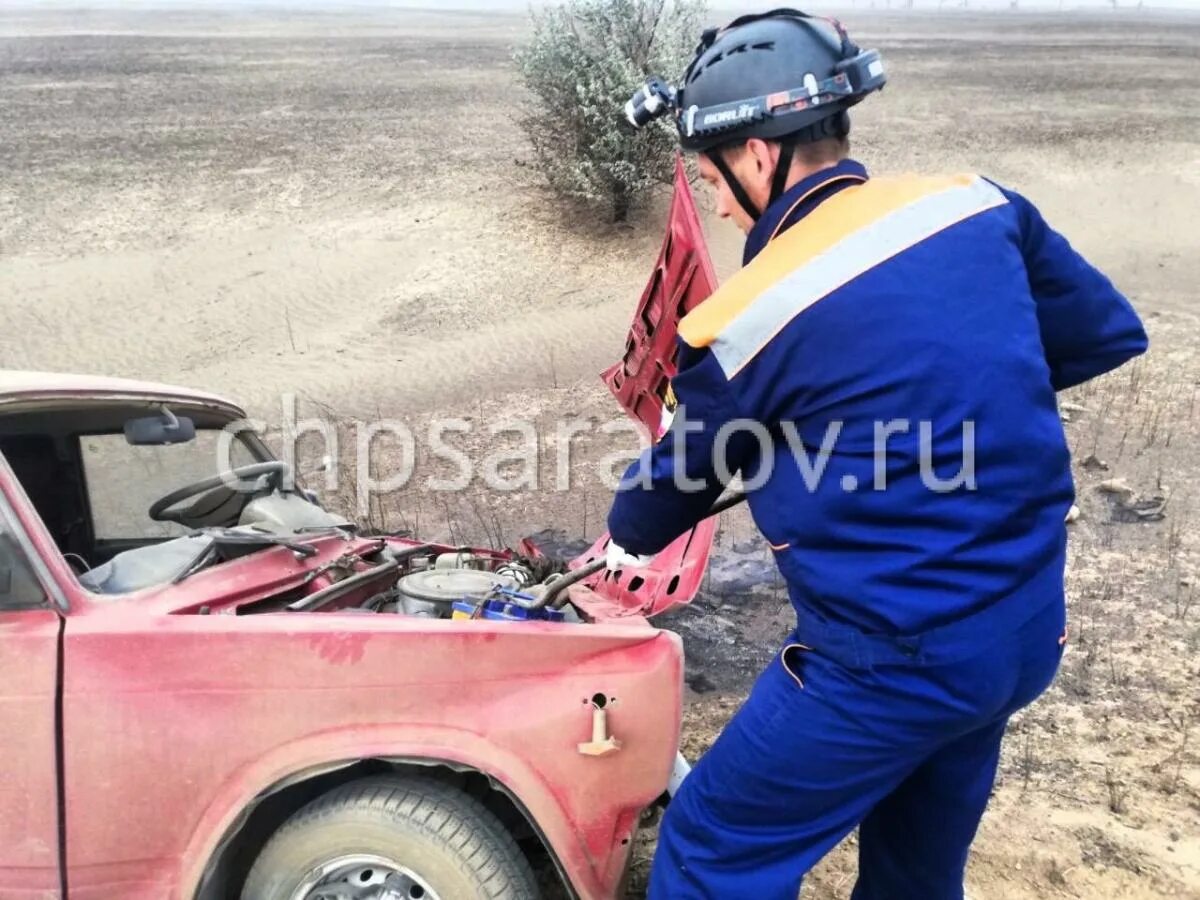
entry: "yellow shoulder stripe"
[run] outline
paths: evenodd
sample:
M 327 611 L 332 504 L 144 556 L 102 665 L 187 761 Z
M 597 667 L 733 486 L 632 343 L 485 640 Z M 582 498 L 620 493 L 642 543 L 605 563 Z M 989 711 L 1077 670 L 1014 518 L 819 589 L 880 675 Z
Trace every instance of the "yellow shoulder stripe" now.
M 681 320 L 678 335 L 692 347 L 707 347 L 744 311 L 761 295 L 785 277 L 810 262 L 862 228 L 925 197 L 972 184 L 976 176 L 962 175 L 946 177 L 899 176 L 873 178 L 862 184 L 845 188 L 821 204 L 801 221 L 770 243 L 749 266 L 742 269 L 711 296 Z

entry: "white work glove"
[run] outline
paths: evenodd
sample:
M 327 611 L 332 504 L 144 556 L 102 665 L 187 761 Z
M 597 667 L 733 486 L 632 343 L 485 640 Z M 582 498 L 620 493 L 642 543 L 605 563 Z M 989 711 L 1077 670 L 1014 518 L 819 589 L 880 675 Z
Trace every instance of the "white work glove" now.
M 606 549 L 606 566 L 609 571 L 615 571 L 627 568 L 639 568 L 644 567 L 652 561 L 653 556 L 642 556 L 630 554 L 611 540 Z
M 681 753 L 677 753 L 676 759 L 668 782 L 667 793 L 672 799 L 676 795 L 685 778 L 691 773 L 692 767 Z

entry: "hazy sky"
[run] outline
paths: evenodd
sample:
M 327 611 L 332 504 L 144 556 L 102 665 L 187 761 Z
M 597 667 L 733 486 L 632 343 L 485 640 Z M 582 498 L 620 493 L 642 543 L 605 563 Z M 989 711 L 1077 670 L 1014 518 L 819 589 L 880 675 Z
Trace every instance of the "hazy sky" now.
M 528 0 L 344 0 L 349 3 L 410 8 L 443 9 L 524 9 L 530 5 Z M 710 0 L 709 7 L 715 10 L 765 10 L 782 6 L 795 6 L 811 12 L 819 12 L 825 9 L 870 8 L 872 0 L 830 0 L 821 3 L 805 2 L 784 3 L 780 0 Z M 1200 0 L 1143 0 L 1146 7 L 1200 10 Z M 1111 0 L 1062 0 L 1062 8 L 1112 8 Z M 1060 0 L 1018 0 L 1021 7 L 1046 7 L 1057 10 L 1060 6 Z M 968 7 L 1010 7 L 1010 0 L 968 0 Z M 940 0 L 914 0 L 916 7 L 937 8 Z M 1118 8 L 1137 7 L 1137 0 L 1117 0 Z M 904 5 L 908 0 L 892 0 L 892 5 L 898 8 Z M 954 6 L 959 0 L 942 0 L 944 7 Z M 875 0 L 876 8 L 883 8 L 888 0 Z M 170 0 L 170 2 L 205 2 L 205 0 Z M 323 0 L 301 0 L 306 3 L 321 3 Z M 286 4 L 289 0 L 271 0 Z
M 389 6 L 403 8 L 445 9 L 525 9 L 530 5 L 529 0 L 337 0 L 354 5 Z M 820 3 L 804 2 L 785 3 L 780 0 L 710 0 L 709 7 L 716 10 L 765 10 L 784 5 L 797 6 L 811 12 L 819 12 L 824 9 L 870 8 L 872 0 L 834 0 Z M 1200 0 L 1143 0 L 1146 7 L 1200 10 Z M 1108 9 L 1112 7 L 1111 0 L 1063 0 L 1062 5 L 1065 9 L 1086 8 Z M 1055 9 L 1060 8 L 1060 0 L 1019 0 L 1021 8 L 1045 7 Z M 968 7 L 1010 7 L 1010 0 L 968 0 Z M 269 0 L 274 4 L 288 5 L 289 3 L 320 4 L 336 0 Z M 940 0 L 914 0 L 916 8 L 936 8 Z M 231 2 L 231 0 L 166 0 L 173 3 Z M 1118 8 L 1137 7 L 1137 0 L 1117 0 Z M 908 0 L 892 0 L 892 5 L 898 8 L 904 5 Z M 883 8 L 888 0 L 875 0 L 876 8 Z M 951 7 L 959 0 L 942 0 L 944 6 Z M 239 0 L 251 4 L 263 0 Z
M 85 8 L 91 6 L 139 8 L 169 6 L 216 7 L 220 6 L 301 7 L 328 6 L 364 6 L 443 10 L 456 9 L 485 10 L 521 10 L 529 7 L 531 0 L 41 0 L 33 5 L 68 5 Z M 1044 8 L 1051 9 L 1111 9 L 1112 0 L 1018 0 L 1022 9 Z M 713 10 L 763 10 L 786 4 L 779 0 L 710 0 L 709 5 Z M 870 9 L 872 0 L 830 0 L 818 3 L 797 1 L 793 4 L 812 12 L 830 9 Z M 1152 8 L 1200 11 L 1200 0 L 1143 0 L 1145 7 Z M 1006 9 L 1012 0 L 967 0 L 967 6 L 976 9 L 991 8 Z M 947 9 L 947 15 L 961 0 L 914 0 L 916 8 L 937 8 L 940 1 Z M 29 0 L 0 0 L 0 8 L 31 5 Z M 1137 6 L 1139 0 L 1117 0 L 1118 8 L 1129 9 Z M 891 0 L 891 5 L 899 10 L 908 0 Z M 874 0 L 876 10 L 884 8 L 889 0 Z M 533 0 L 534 5 L 543 5 L 547 0 Z

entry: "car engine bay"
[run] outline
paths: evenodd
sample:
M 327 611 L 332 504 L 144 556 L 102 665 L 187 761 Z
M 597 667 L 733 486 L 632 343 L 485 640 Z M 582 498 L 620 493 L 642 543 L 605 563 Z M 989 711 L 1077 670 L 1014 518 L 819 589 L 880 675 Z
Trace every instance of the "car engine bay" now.
M 566 588 L 597 570 L 594 566 L 569 571 L 566 562 L 542 556 L 528 544 L 524 554 L 416 542 L 406 538 L 361 536 L 343 525 L 309 526 L 298 532 L 280 532 L 252 525 L 229 528 L 209 528 L 172 540 L 127 551 L 78 577 L 90 592 L 113 600 L 137 592 L 202 580 L 213 601 L 194 610 L 202 614 L 220 612 L 241 615 L 274 612 L 363 612 L 426 619 L 483 619 L 513 621 L 580 621 L 580 617 L 568 602 Z M 229 570 L 234 565 L 254 566 L 266 585 L 278 578 L 278 568 L 260 553 L 286 554 L 275 558 L 291 571 L 297 561 L 302 567 L 285 587 L 231 605 L 220 602 L 222 591 L 209 589 L 207 583 L 229 577 L 243 578 L 245 569 Z
M 681 537 L 643 570 L 625 572 L 603 570 L 607 535 L 601 535 L 587 551 L 559 546 L 551 558 L 526 540 L 515 550 L 494 551 L 418 542 L 403 535 L 369 533 L 329 511 L 253 433 L 244 434 L 223 453 L 217 451 L 234 410 L 116 399 L 51 408 L 39 406 L 0 417 L 6 448 L 21 463 L 17 475 L 80 586 L 102 605 L 153 597 L 165 614 L 243 614 L 315 612 L 361 612 L 430 620 L 574 621 L 651 616 L 691 599 L 700 587 L 715 524 L 707 521 Z M 71 488 L 52 495 L 40 488 L 51 483 Z

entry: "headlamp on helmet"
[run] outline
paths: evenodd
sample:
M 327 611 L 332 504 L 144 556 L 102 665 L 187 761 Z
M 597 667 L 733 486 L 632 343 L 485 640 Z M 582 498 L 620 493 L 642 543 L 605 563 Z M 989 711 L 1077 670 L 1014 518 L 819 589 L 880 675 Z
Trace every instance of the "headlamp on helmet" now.
M 724 28 L 705 30 L 693 60 L 677 86 L 655 76 L 643 85 L 625 107 L 626 118 L 636 128 L 643 128 L 669 113 L 674 116 L 683 150 L 705 153 L 718 169 L 739 203 L 756 222 L 762 213 L 732 172 L 722 154 L 723 147 L 755 138 L 779 143 L 781 148 L 771 187 L 769 204 L 775 202 L 785 189 L 797 145 L 847 135 L 849 128 L 848 110 L 871 93 L 884 87 L 887 77 L 879 53 L 856 46 L 839 21 L 790 9 L 777 9 L 766 13 L 742 16 Z
M 676 89 L 667 83 L 660 77 L 654 76 L 639 89 L 627 103 L 625 109 L 626 119 L 637 129 L 643 128 L 663 116 L 676 110 L 678 105 Z
M 770 118 L 777 119 L 838 101 L 854 100 L 883 87 L 887 79 L 882 60 L 877 50 L 867 50 L 839 63 L 835 75 L 821 81 L 810 75 L 802 85 L 769 94 L 704 108 L 694 105 L 682 110 L 678 103 L 679 91 L 659 76 L 654 76 L 638 90 L 625 107 L 626 118 L 636 128 L 643 128 L 669 113 L 677 116 L 680 134 L 687 139 L 704 139 L 739 130 L 748 124 Z
M 636 128 L 643 128 L 669 113 L 674 114 L 685 149 L 704 150 L 722 142 L 727 134 L 730 141 L 739 137 L 780 136 L 789 132 L 787 119 L 795 117 L 798 131 L 819 118 L 823 107 L 834 106 L 829 114 L 844 110 L 885 85 L 887 79 L 882 60 L 877 50 L 862 50 L 851 39 L 839 21 L 790 9 L 777 9 L 766 13 L 742 16 L 722 29 L 706 29 L 680 86 L 674 86 L 658 75 L 649 79 L 625 106 L 626 119 Z M 709 70 L 723 59 L 741 58 L 745 50 L 774 49 L 776 53 L 790 53 L 803 66 L 804 51 L 777 44 L 777 37 L 747 48 L 736 36 L 769 20 L 790 22 L 799 27 L 796 38 L 818 48 L 821 42 L 813 23 L 821 23 L 834 31 L 832 66 L 822 69 L 818 63 L 814 71 L 793 70 L 794 83 L 756 84 L 760 92 L 769 88 L 770 93 L 747 92 L 741 96 L 727 92 L 720 103 L 689 102 L 701 69 Z

